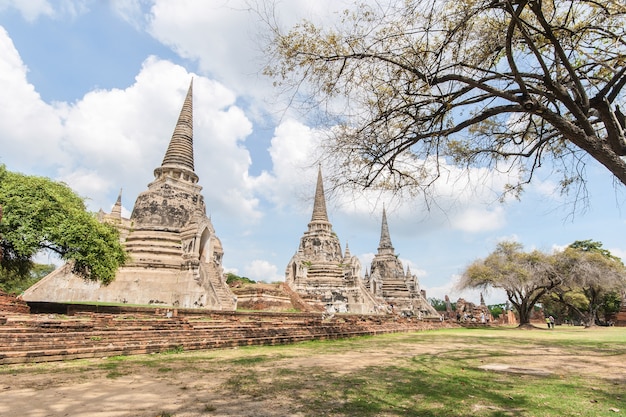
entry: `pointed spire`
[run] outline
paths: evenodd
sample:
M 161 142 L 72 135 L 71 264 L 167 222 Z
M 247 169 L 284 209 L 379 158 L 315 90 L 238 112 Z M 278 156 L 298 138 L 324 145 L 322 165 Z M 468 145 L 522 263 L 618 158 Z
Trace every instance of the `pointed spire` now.
M 321 169 L 321 164 L 318 169 L 318 174 L 316 190 L 314 202 L 313 213 L 312 212 L 311 222 L 329 222 L 326 207 L 323 184 Z
M 411 278 L 412 277 L 410 269 L 410 267 L 411 266 L 407 265 L 406 276 L 407 278 Z
M 350 252 L 348 243 L 346 241 L 346 248 L 344 253 L 344 259 L 349 260 L 352 256 Z
M 383 249 L 390 249 L 393 253 L 393 247 L 391 242 L 390 235 L 388 227 L 385 207 L 383 205 L 382 221 L 381 230 L 381 234 L 379 246 L 379 253 Z
M 181 168 L 194 171 L 193 140 L 193 79 L 192 79 L 182 108 L 178 120 L 161 166 L 166 167 Z
M 113 207 L 111 211 L 111 215 L 118 217 L 121 217 L 122 203 L 121 204 L 122 189 L 120 189 L 117 200 Z

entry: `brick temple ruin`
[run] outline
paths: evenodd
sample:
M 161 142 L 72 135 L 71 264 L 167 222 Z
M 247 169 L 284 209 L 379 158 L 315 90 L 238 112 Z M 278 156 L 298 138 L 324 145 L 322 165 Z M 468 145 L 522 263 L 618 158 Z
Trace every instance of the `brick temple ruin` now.
M 118 270 L 115 279 L 107 285 L 85 280 L 71 272 L 71 265 L 67 264 L 54 271 L 23 293 L 24 300 L 31 302 L 89 302 L 198 308 L 229 311 L 237 308 L 237 297 L 226 283 L 222 263 L 224 251 L 206 210 L 198 177 L 194 170 L 193 135 L 193 86 L 191 82 L 162 164 L 153 171 L 155 178 L 137 198 L 130 218 L 122 217 L 122 195 L 121 191 L 110 213 L 98 212 L 98 219 L 114 226 L 120 231 L 120 239 L 130 256 L 130 261 Z M 362 314 L 381 313 L 394 313 L 425 318 L 439 317 L 420 288 L 417 276 L 404 268 L 391 243 L 385 209 L 383 213 L 379 248 L 364 279 L 361 275 L 361 264 L 356 256 L 352 256 L 346 244 L 345 253 L 328 217 L 321 168 L 319 167 L 312 214 L 307 230 L 301 238 L 299 247 L 286 268 L 284 286 L 275 288 L 236 289 L 246 307 L 263 306 L 274 309 L 297 309 L 303 311 L 345 312 Z
M 236 299 L 225 282 L 222 264 L 223 251 L 221 243 L 206 212 L 206 208 L 194 166 L 193 141 L 193 84 L 191 83 L 161 166 L 154 170 L 154 181 L 137 197 L 130 219 L 123 218 L 121 211 L 121 193 L 110 214 L 99 213 L 101 219 L 116 226 L 131 260 L 118 270 L 114 281 L 105 287 L 99 283 L 86 281 L 71 273 L 71 265 L 66 264 L 45 277 L 26 291 L 23 296 L 26 301 L 83 302 L 87 301 L 147 305 L 162 305 L 193 308 L 198 307 L 220 310 L 236 310 Z
M 286 267 L 285 280 L 288 286 L 302 297 L 309 303 L 330 312 L 373 313 L 378 311 L 380 302 L 367 290 L 360 276 L 361 270 L 361 264 L 357 257 L 351 255 L 347 247 L 344 255 L 338 236 L 333 230 L 327 213 L 321 169 L 319 167 L 312 215 L 308 228 L 301 237 L 298 249 Z
M 432 305 L 427 301 L 425 291 L 421 291 L 417 275 L 411 274 L 409 266 L 405 271 L 402 263 L 396 254 L 390 236 L 385 209 L 383 208 L 381 227 L 381 234 L 377 253 L 372 260 L 369 273 L 366 272 L 364 280 L 366 286 L 375 297 L 382 298 L 393 312 L 411 316 L 426 317 L 435 317 L 439 315 Z
M 361 264 L 356 256 L 352 256 L 347 245 L 343 255 L 339 238 L 333 230 L 327 214 L 321 167 L 318 172 L 312 217 L 307 230 L 300 239 L 300 246 L 286 267 L 286 282 L 293 290 L 310 303 L 331 312 L 372 313 L 395 313 L 409 316 L 428 317 L 440 317 L 435 309 L 428 303 L 424 292 L 420 290 L 417 277 L 407 268 L 406 273 L 392 246 L 384 208 L 379 247 L 371 265 L 370 273 L 365 273 L 365 280 L 361 276 Z

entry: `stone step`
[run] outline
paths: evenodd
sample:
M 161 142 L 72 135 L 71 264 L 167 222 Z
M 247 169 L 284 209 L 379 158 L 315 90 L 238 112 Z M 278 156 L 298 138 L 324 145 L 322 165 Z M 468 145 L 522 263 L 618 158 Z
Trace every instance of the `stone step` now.
M 18 363 L 41 362 L 102 357 L 112 356 L 145 354 L 165 352 L 169 350 L 198 350 L 255 345 L 274 345 L 292 343 L 303 341 L 333 339 L 349 337 L 360 335 L 370 335 L 386 333 L 391 331 L 372 330 L 362 331 L 347 330 L 342 332 L 310 334 L 290 334 L 275 336 L 266 336 L 239 338 L 217 339 L 187 340 L 188 341 L 172 340 L 142 344 L 138 343 L 123 345 L 91 346 L 19 351 L 6 351 L 0 352 L 0 364 L 13 364 Z
M 40 334 L 35 332 L 8 334 L 3 335 L 0 344 L 0 351 L 8 350 L 21 351 L 48 349 L 60 346 L 69 347 L 106 345 L 111 343 L 117 346 L 126 344 L 127 339 L 131 344 L 142 343 L 152 343 L 156 340 L 167 340 L 173 343 L 182 343 L 189 340 L 202 339 L 221 340 L 243 338 L 254 339 L 260 337 L 298 336 L 307 335 L 345 333 L 347 329 L 339 328 L 334 325 L 321 325 L 316 327 L 294 326 L 269 327 L 249 326 L 240 326 L 228 328 L 211 329 L 207 331 L 195 330 L 178 330 L 160 331 L 156 330 L 132 331 L 125 330 L 104 332 L 48 333 Z
M 149 314 L 126 315 L 82 313 L 79 319 L 55 320 L 34 315 L 18 318 L 12 317 L 0 326 L 0 364 L 54 361 L 59 360 L 162 352 L 173 349 L 193 350 L 264 344 L 281 344 L 307 340 L 326 339 L 385 333 L 420 329 L 425 324 L 390 316 L 339 315 L 325 320 L 318 314 L 274 313 L 207 312 L 190 312 L 188 317 L 159 318 Z

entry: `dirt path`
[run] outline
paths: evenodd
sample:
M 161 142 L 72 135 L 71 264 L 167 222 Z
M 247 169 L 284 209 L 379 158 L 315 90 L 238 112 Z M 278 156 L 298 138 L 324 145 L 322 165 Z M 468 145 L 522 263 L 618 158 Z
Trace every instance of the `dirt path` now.
M 224 416 L 272 417 L 285 416 L 305 416 L 292 406 L 305 396 L 308 375 L 331 373 L 336 377 L 368 367 L 396 364 L 402 360 L 421 355 L 438 355 L 450 351 L 449 347 L 420 343 L 403 343 L 400 335 L 393 343 L 381 347 L 379 344 L 357 343 L 354 349 L 342 349 L 331 347 L 326 351 L 295 345 L 289 347 L 238 349 L 138 357 L 123 360 L 114 358 L 58 363 L 8 366 L 0 369 L 0 417 L 144 417 L 173 416 L 177 417 Z M 626 356 L 577 357 L 553 348 L 536 348 L 530 352 L 526 349 L 511 349 L 506 355 L 497 357 L 497 361 L 476 359 L 487 371 L 525 373 L 531 375 L 555 374 L 601 375 L 623 381 L 626 374 Z M 297 380 L 300 385 L 295 392 L 303 394 L 300 398 L 285 398 L 263 391 L 263 387 L 283 380 L 287 384 Z M 258 395 L 240 394 L 240 387 L 255 384 Z M 485 346 L 466 346 L 462 349 L 474 349 L 484 352 Z

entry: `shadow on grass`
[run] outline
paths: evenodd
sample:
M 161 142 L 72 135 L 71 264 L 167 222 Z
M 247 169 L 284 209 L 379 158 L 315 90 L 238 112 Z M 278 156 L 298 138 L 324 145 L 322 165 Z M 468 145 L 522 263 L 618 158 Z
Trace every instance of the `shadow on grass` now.
M 609 407 L 625 406 L 615 399 L 615 392 L 597 389 L 590 393 L 587 387 L 576 378 L 565 382 L 557 377 L 533 377 L 526 375 L 500 375 L 475 369 L 451 368 L 446 364 L 438 369 L 419 369 L 399 367 L 378 367 L 368 368 L 358 373 L 334 378 L 321 377 L 316 382 L 333 389 L 320 392 L 320 386 L 307 409 L 313 415 L 326 409 L 330 415 L 362 416 L 390 415 L 411 417 L 514 416 L 581 416 L 594 417 L 602 415 L 601 411 L 609 412 Z
M 615 410 L 625 410 L 624 383 L 598 378 L 591 380 L 572 374 L 565 375 L 497 372 L 480 368 L 480 363 L 489 363 L 500 357 L 519 359 L 521 369 L 524 360 L 545 342 L 516 334 L 515 341 L 500 337 L 486 338 L 483 333 L 478 340 L 466 333 L 464 337 L 446 337 L 446 344 L 460 348 L 398 358 L 394 366 L 371 366 L 349 372 L 323 370 L 316 367 L 256 369 L 236 369 L 223 387 L 232 393 L 247 395 L 260 399 L 291 398 L 294 405 L 293 411 L 305 416 L 340 416 L 475 417 L 554 417 L 570 416 L 592 417 L 617 415 Z M 615 342 L 590 341 L 583 347 L 592 354 L 607 355 L 605 349 Z M 263 356 L 256 356 L 237 364 L 247 366 L 263 362 Z M 566 351 L 575 349 L 576 344 L 567 340 L 559 346 Z M 578 357 L 572 352 L 572 361 Z M 519 354 L 520 346 L 525 351 Z

